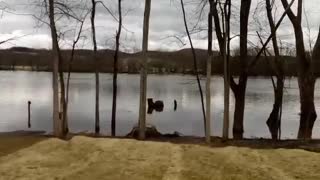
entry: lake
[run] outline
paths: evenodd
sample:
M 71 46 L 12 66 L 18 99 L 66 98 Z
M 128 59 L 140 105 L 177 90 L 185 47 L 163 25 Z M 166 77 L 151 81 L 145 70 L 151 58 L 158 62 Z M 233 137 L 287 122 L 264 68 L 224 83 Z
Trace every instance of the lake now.
M 0 71 L 0 113 L 1 117 L 0 124 L 0 132 L 4 132 L 20 130 L 44 130 L 48 132 L 52 132 L 52 89 L 51 82 L 52 78 L 51 73 L 45 72 L 36 72 L 18 71 L 14 72 L 6 71 Z M 155 112 L 151 115 L 147 115 L 147 123 L 155 125 L 160 132 L 165 133 L 170 133 L 177 131 L 185 135 L 204 136 L 203 122 L 200 102 L 200 98 L 195 77 L 190 75 L 148 75 L 148 88 L 147 97 L 164 101 L 164 108 L 163 112 Z M 267 77 L 257 77 L 249 79 L 247 87 L 244 130 L 244 136 L 249 138 L 260 137 L 270 138 L 268 129 L 265 123 L 271 111 L 273 103 L 273 91 L 271 79 Z M 71 76 L 70 91 L 69 118 L 69 127 L 72 132 L 94 131 L 94 111 L 95 83 L 94 74 L 90 73 L 73 73 Z M 120 74 L 118 80 L 118 91 L 117 124 L 116 131 L 118 136 L 126 135 L 138 121 L 139 97 L 139 75 Z M 282 126 L 282 138 L 296 138 L 299 124 L 299 100 L 298 87 L 296 78 L 288 78 L 285 83 Z M 112 84 L 112 74 L 101 74 L 100 85 L 100 113 L 101 129 L 102 133 L 109 135 L 111 130 Z M 223 106 L 223 78 L 216 76 L 212 76 L 212 135 L 217 136 L 222 136 Z M 316 84 L 315 99 L 317 113 L 320 113 L 320 86 Z M 30 99 L 31 103 L 31 119 L 32 129 L 27 129 L 27 103 Z M 313 133 L 313 138 L 320 138 L 320 122 L 316 121 Z M 230 121 L 230 136 L 232 131 L 232 124 L 234 104 L 234 100 L 231 96 Z M 174 112 L 174 98 L 177 102 L 177 110 Z M 205 77 L 202 81 L 203 90 L 205 88 Z

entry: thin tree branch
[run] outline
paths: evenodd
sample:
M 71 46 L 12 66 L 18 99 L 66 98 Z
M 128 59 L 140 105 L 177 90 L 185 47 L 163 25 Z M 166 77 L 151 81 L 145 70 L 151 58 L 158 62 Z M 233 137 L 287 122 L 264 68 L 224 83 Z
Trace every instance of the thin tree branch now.
M 281 24 L 283 20 L 287 14 L 291 10 L 291 6 L 292 6 L 295 0 L 292 0 L 290 4 L 291 5 L 288 5 L 281 17 L 277 23 L 274 30 L 269 37 L 262 47 L 260 51 L 258 53 L 254 60 L 248 65 L 250 66 L 248 66 L 246 71 L 248 72 L 253 66 L 255 66 L 261 55 L 267 46 L 268 44 L 271 40 L 273 36 L 274 35 Z
M 191 38 L 188 27 L 184 5 L 184 4 L 183 0 L 181 0 L 181 5 L 183 14 L 183 18 L 186 32 L 188 36 L 189 42 L 191 47 L 194 63 L 194 70 L 196 75 L 199 91 L 201 99 L 202 108 L 203 116 L 204 125 L 204 129 L 206 129 L 205 126 L 206 117 L 205 113 L 204 100 L 203 93 L 200 81 L 200 79 L 197 66 L 197 60 L 195 51 Z

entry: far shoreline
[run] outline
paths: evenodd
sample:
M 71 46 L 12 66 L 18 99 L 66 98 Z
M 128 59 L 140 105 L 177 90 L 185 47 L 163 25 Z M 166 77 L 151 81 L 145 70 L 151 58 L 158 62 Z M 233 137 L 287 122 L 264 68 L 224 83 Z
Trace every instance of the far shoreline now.
M 14 70 L 10 69 L 1 69 L 0 67 L 0 72 L 28 72 L 37 73 L 37 72 L 41 73 L 45 72 L 46 73 L 53 73 L 49 70 L 41 70 L 37 71 L 28 69 L 30 68 Z M 176 76 L 174 75 L 181 76 L 194 76 L 197 74 L 191 73 L 152 73 L 148 72 L 148 75 L 165 76 Z M 90 71 L 72 71 L 71 74 L 75 73 L 78 74 L 93 74 L 96 72 Z M 270 75 L 250 75 L 247 77 L 252 78 L 270 78 Z M 132 73 L 133 72 L 118 72 L 119 75 L 140 75 L 140 72 L 136 72 Z M 213 74 L 210 76 L 215 77 L 222 77 L 225 75 L 221 74 Z M 99 72 L 99 74 L 108 74 L 112 75 L 114 73 L 112 72 Z M 284 76 L 287 78 L 297 78 L 297 76 L 295 75 L 293 76 Z M 204 77 L 207 75 L 202 73 L 198 74 Z M 320 78 L 320 76 L 317 76 L 317 79 Z M 64 71 L 64 73 L 69 73 L 66 71 Z M 236 78 L 239 76 L 233 76 Z

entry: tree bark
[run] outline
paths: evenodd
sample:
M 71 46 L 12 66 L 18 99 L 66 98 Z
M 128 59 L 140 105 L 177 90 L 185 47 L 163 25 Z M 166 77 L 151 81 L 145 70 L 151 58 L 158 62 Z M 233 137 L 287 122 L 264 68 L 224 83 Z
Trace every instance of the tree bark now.
M 94 0 L 90 1 L 92 2 L 91 21 L 92 38 L 93 44 L 94 55 L 95 67 L 95 133 L 98 134 L 100 133 L 100 125 L 99 102 L 99 87 L 100 89 L 99 80 L 99 65 L 97 57 L 97 45 L 96 38 L 95 21 L 96 5 L 96 1 Z
M 209 4 L 210 8 L 208 16 L 208 49 L 207 68 L 206 88 L 206 132 L 205 131 L 206 141 L 208 143 L 210 143 L 211 139 L 211 95 L 211 70 L 213 54 L 212 47 L 212 38 L 213 32 L 212 27 L 213 23 L 212 18 L 213 18 L 212 14 L 213 8 L 213 0 L 209 0 Z
M 230 27 L 231 7 L 231 0 L 227 0 L 224 6 L 224 12 L 223 17 L 225 17 L 226 18 L 222 18 L 224 22 L 222 23 L 226 26 L 223 28 L 226 32 L 223 32 L 224 36 L 223 41 L 223 49 L 224 69 L 224 111 L 223 132 L 223 139 L 228 139 L 229 137 L 229 126 L 230 122 L 229 118 L 230 100 L 230 74 L 229 70 L 230 48 Z
M 238 84 L 235 81 L 230 72 L 228 73 L 230 81 L 229 84 L 234 94 L 235 100 L 234 125 L 233 123 L 233 137 L 236 139 L 242 139 L 244 130 L 243 129 L 243 123 L 245 104 L 245 95 L 248 77 L 247 72 L 247 64 L 248 59 L 247 54 L 247 42 L 248 26 L 248 22 L 251 4 L 251 0 L 241 0 L 240 15 L 240 53 L 241 71 Z M 220 27 L 219 17 L 217 11 L 213 11 L 216 28 L 216 34 L 219 42 L 220 52 L 225 52 L 224 37 L 222 38 L 221 28 L 216 27 Z M 227 138 L 227 131 L 224 127 L 224 133 Z M 226 95 L 225 97 L 227 102 L 227 92 L 225 91 Z M 228 117 L 224 117 L 224 119 L 228 119 Z M 227 106 L 226 104 L 225 111 L 226 111 Z M 225 116 L 229 116 L 226 113 Z M 222 55 L 225 53 L 221 53 Z M 226 122 L 226 126 L 228 126 Z M 218 3 L 218 1 L 215 2 Z
M 63 135 L 64 136 L 68 133 L 69 129 L 68 130 L 67 113 L 66 95 L 66 91 L 64 79 L 63 69 L 62 64 L 63 66 L 63 58 L 59 46 L 58 48 L 59 66 L 58 70 L 59 74 L 60 93 L 60 118 L 62 123 L 62 127 Z
M 244 130 L 243 127 L 244 116 L 245 102 L 245 96 L 248 76 L 246 71 L 248 58 L 247 53 L 248 30 L 248 23 L 251 4 L 251 0 L 241 0 L 240 15 L 240 55 L 241 73 L 239 78 L 239 82 L 236 86 L 232 77 L 231 78 L 231 88 L 234 94 L 235 100 L 234 125 L 233 123 L 233 135 L 234 139 L 242 139 Z
M 243 137 L 244 127 L 243 129 L 244 118 L 245 100 L 246 85 L 247 81 L 247 76 L 246 74 L 242 74 L 239 78 L 239 83 L 237 86 L 236 91 L 234 88 L 232 89 L 234 94 L 235 100 L 235 110 L 234 115 L 233 134 L 233 138 L 236 139 L 242 139 Z
M 282 79 L 278 77 L 277 78 L 277 83 L 275 87 L 274 88 L 274 103 L 273 108 L 266 123 L 267 123 L 269 130 L 271 134 L 272 139 L 275 140 L 280 139 L 280 135 L 281 129 L 280 130 L 281 120 L 282 106 L 283 92 L 284 82 L 282 77 Z
M 58 82 L 59 62 L 59 54 L 58 49 L 59 49 L 57 33 L 55 22 L 54 7 L 54 0 L 49 0 L 49 14 L 50 24 L 52 43 L 52 48 L 53 68 L 53 118 L 53 128 L 54 126 L 53 132 L 54 136 L 62 138 L 63 136 L 63 124 L 60 118 L 59 113 L 59 86 Z
M 144 15 L 143 32 L 142 53 L 142 60 L 140 74 L 140 93 L 139 114 L 139 139 L 143 140 L 144 138 L 145 140 L 146 117 L 146 96 L 147 86 L 147 57 L 148 45 L 149 27 L 149 23 L 151 7 L 151 0 L 145 0 L 145 10 Z
M 266 123 L 267 123 L 272 139 L 275 140 L 280 139 L 281 129 L 280 130 L 281 125 L 282 107 L 283 95 L 284 79 L 284 75 L 283 64 L 280 60 L 280 55 L 277 41 L 276 28 L 274 21 L 273 22 L 272 8 L 270 0 L 266 0 L 266 5 L 268 20 L 272 36 L 273 47 L 275 55 L 275 64 L 274 69 L 276 73 L 277 81 L 276 85 L 274 88 L 274 103 L 273 108 Z
M 315 78 L 312 71 L 312 65 L 311 60 L 308 56 L 305 50 L 303 32 L 301 24 L 303 0 L 298 0 L 297 15 L 295 15 L 291 9 L 287 14 L 293 26 L 295 34 L 296 45 L 296 49 L 298 65 L 298 80 L 300 95 L 300 123 L 298 135 L 298 139 L 310 139 L 312 136 L 312 132 L 313 126 L 317 116 L 315 109 L 314 100 L 314 96 Z M 289 6 L 287 0 L 281 0 L 282 4 L 285 9 Z
M 122 21 L 121 4 L 121 0 L 118 0 L 118 4 L 119 20 L 118 29 L 116 37 L 116 48 L 114 58 L 114 66 L 113 87 L 113 94 L 112 113 L 112 136 L 115 136 L 116 134 L 116 113 L 117 95 L 117 83 L 118 65 L 118 59 L 120 42 L 120 38 L 122 26 Z

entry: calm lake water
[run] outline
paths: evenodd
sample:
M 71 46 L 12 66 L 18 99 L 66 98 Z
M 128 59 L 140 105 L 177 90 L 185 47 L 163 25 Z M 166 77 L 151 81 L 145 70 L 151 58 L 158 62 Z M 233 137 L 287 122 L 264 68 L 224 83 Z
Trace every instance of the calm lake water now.
M 0 112 L 1 116 L 0 125 L 0 132 L 20 130 L 28 130 L 27 125 L 27 104 L 28 100 L 32 101 L 31 110 L 32 126 L 31 130 L 44 130 L 48 132 L 52 132 L 52 102 L 51 73 L 43 72 L 18 72 L 0 71 Z M 148 79 L 148 90 L 147 97 L 151 97 L 156 100 L 160 99 L 164 101 L 164 112 L 155 112 L 151 115 L 147 115 L 147 120 L 149 124 L 154 124 L 161 133 L 170 133 L 177 131 L 185 135 L 204 136 L 202 113 L 201 111 L 200 100 L 195 77 L 187 75 L 150 75 Z M 273 103 L 273 93 L 272 84 L 270 78 L 260 77 L 249 79 L 246 97 L 245 122 L 245 137 L 270 137 L 269 132 L 265 123 L 271 111 Z M 94 74 L 84 73 L 75 73 L 71 75 L 70 94 L 69 117 L 70 128 L 71 132 L 94 131 L 94 107 L 95 87 Z M 134 75 L 120 74 L 118 83 L 117 135 L 126 135 L 138 121 L 139 85 L 139 75 Z M 282 133 L 282 138 L 296 138 L 299 122 L 299 101 L 297 80 L 294 78 L 286 79 L 286 86 L 284 98 L 283 112 Z M 110 134 L 112 94 L 112 74 L 101 74 L 101 92 L 100 97 L 101 101 L 100 110 L 101 125 L 102 133 Z M 216 76 L 212 78 L 212 121 L 213 135 L 221 137 L 222 131 L 223 109 L 223 79 Z M 317 113 L 320 113 L 320 88 L 317 83 L 315 97 Z M 313 133 L 313 138 L 320 138 L 320 122 L 316 121 Z M 233 117 L 234 101 L 233 96 L 231 99 L 231 106 L 230 117 Z M 178 102 L 177 111 L 174 111 L 174 98 Z M 205 83 L 203 79 L 202 84 L 204 89 Z M 231 136 L 232 126 L 230 126 L 230 134 Z

